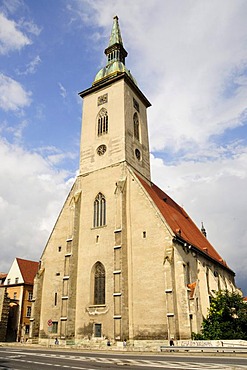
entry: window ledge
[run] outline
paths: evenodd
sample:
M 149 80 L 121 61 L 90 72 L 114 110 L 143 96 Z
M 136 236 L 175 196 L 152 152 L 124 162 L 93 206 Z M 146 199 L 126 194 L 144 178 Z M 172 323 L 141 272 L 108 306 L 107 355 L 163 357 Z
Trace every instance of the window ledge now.
M 96 304 L 94 305 L 90 305 L 87 307 L 92 308 L 97 308 L 106 307 L 106 304 Z
M 95 226 L 90 229 L 92 230 L 99 229 L 107 227 L 107 223 L 106 225 L 99 226 Z
M 105 314 L 109 311 L 109 307 L 105 304 L 101 304 L 103 305 L 88 305 L 86 308 L 86 312 L 91 316 L 99 315 L 104 314 Z

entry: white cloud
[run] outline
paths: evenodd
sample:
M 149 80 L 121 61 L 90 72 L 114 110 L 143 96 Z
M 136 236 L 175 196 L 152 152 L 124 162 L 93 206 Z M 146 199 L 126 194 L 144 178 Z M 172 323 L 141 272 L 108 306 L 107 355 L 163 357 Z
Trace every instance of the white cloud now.
M 39 36 L 42 30 L 40 27 L 39 27 L 31 20 L 28 21 L 24 19 L 21 19 L 18 23 L 19 27 L 22 27 L 27 32 L 36 36 Z
M 25 67 L 25 70 L 23 71 L 17 70 L 17 74 L 19 75 L 23 75 L 34 74 L 36 71 L 38 66 L 41 62 L 41 60 L 39 56 L 38 55 L 32 59 Z
M 7 19 L 3 13 L 0 13 L 0 54 L 6 54 L 10 51 L 16 50 L 20 50 L 22 48 L 27 45 L 29 45 L 32 43 L 30 39 L 23 33 L 19 30 L 18 31 L 18 26 L 15 21 Z
M 60 95 L 64 98 L 66 98 L 67 94 L 67 92 L 64 86 L 60 83 L 58 83 L 60 90 Z
M 246 21 L 247 3 L 241 0 L 209 2 L 199 1 L 165 1 L 155 0 L 147 2 L 144 8 L 141 0 L 132 1 L 128 0 L 124 2 L 112 0 L 107 1 L 95 0 L 91 7 L 91 12 L 88 16 L 92 23 L 96 22 L 106 30 L 108 37 L 113 15 L 118 14 L 125 46 L 129 48 L 130 56 L 126 61 L 127 67 L 131 64 L 131 71 L 136 78 L 143 90 L 148 92 L 154 108 L 149 111 L 150 125 L 151 148 L 157 150 L 180 150 L 185 144 L 194 142 L 200 145 L 210 140 L 211 136 L 217 134 L 222 134 L 226 129 L 236 127 L 242 124 L 242 115 L 246 108 L 247 94 L 246 76 L 244 77 L 247 61 L 247 25 Z M 78 1 L 78 8 L 82 15 L 87 9 L 88 1 Z M 129 17 L 130 7 L 132 16 Z M 101 37 L 105 37 L 104 31 Z
M 153 181 L 163 189 L 179 204 L 184 207 L 199 228 L 202 220 L 207 231 L 209 240 L 234 271 L 246 282 L 247 279 L 247 262 L 246 245 L 247 231 L 245 226 L 246 212 L 247 211 L 246 204 L 247 174 L 246 170 L 247 166 L 247 149 L 243 148 L 231 158 L 217 158 L 213 161 L 198 162 L 192 161 L 182 161 L 178 164 L 171 166 L 165 164 L 161 159 L 151 156 L 152 177 Z M 243 287 L 247 291 L 246 283 L 245 282 Z
M 38 260 L 43 250 L 44 246 L 58 214 L 72 184 L 70 180 L 66 180 L 67 173 L 53 168 L 45 158 L 38 154 L 29 152 L 16 145 L 10 145 L 5 141 L 0 141 L 0 154 L 1 160 L 0 183 L 0 215 L 2 252 L 1 259 L 1 271 L 7 271 L 13 260 L 17 256 L 23 258 Z
M 10 126 L 5 120 L 0 126 L 0 133 L 6 134 L 4 133 L 10 133 L 12 136 L 13 140 L 16 144 L 22 142 L 23 134 L 23 133 L 25 129 L 28 125 L 28 121 L 26 119 L 22 119 L 16 126 Z
M 6 111 L 12 110 L 15 111 L 30 105 L 31 101 L 30 96 L 31 96 L 31 92 L 27 92 L 21 85 L 21 84 L 9 77 L 4 75 L 5 74 L 0 74 L 0 108 Z
M 36 152 L 42 156 L 44 158 L 46 158 L 47 162 L 51 165 L 57 165 L 64 161 L 69 159 L 72 160 L 76 158 L 77 157 L 77 153 L 73 152 L 65 152 L 53 146 L 49 146 L 47 147 L 41 147 L 36 149 Z
M 7 12 L 11 13 L 15 13 L 17 10 L 19 8 L 23 6 L 23 0 L 10 0 L 12 1 L 6 0 L 4 0 L 2 1 L 3 7 Z

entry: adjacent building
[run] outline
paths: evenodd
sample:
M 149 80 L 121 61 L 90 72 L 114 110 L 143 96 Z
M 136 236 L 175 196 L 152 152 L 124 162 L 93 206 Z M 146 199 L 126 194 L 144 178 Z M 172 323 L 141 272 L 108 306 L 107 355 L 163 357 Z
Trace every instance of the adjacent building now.
M 25 341 L 29 338 L 30 330 L 30 321 L 33 290 L 34 278 L 38 270 L 38 262 L 17 258 L 16 257 L 3 283 L 0 287 L 0 341 Z
M 215 290 L 223 289 L 236 290 L 233 272 L 207 239 L 205 229 L 199 230 L 186 211 L 151 181 L 147 110 L 151 105 L 125 64 L 127 53 L 124 47 L 117 17 L 114 17 L 109 44 L 105 51 L 107 61 L 105 67 L 98 72 L 91 87 L 80 93 L 83 102 L 82 128 L 79 173 L 59 215 L 43 252 L 35 282 L 31 323 L 31 336 L 35 341 L 44 342 L 54 337 L 79 343 L 89 339 L 96 340 L 107 338 L 116 341 L 130 340 L 183 339 L 191 338 L 192 332 L 198 332 Z

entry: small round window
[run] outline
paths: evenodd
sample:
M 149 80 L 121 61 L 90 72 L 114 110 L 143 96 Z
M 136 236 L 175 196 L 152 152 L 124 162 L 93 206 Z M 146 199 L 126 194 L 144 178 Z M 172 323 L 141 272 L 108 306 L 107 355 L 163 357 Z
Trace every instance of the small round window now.
M 97 154 L 100 156 L 104 155 L 104 153 L 105 153 L 107 149 L 106 145 L 103 144 L 101 145 L 97 148 Z

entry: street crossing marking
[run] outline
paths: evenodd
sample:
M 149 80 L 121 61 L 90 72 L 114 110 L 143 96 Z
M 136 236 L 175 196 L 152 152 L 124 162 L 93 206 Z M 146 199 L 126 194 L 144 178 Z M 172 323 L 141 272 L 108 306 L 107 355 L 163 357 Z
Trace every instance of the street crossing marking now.
M 110 364 L 119 366 L 130 365 L 138 367 L 166 368 L 175 369 L 198 370 L 242 370 L 247 368 L 246 365 L 223 364 L 211 363 L 207 363 L 191 362 L 189 361 L 185 362 L 158 360 L 132 359 L 104 357 L 98 357 L 80 356 L 56 354 L 25 353 L 21 353 L 22 356 L 14 355 L 16 356 L 11 355 L 7 357 L 0 357 L 0 359 L 5 360 L 9 358 L 13 361 L 17 361 L 34 364 L 41 365 L 53 366 L 59 368 L 69 368 L 79 370 L 96 370 L 92 368 L 91 369 L 79 366 L 71 366 L 60 364 L 54 364 L 45 362 L 41 362 L 24 359 L 23 357 L 25 354 L 43 357 L 58 358 L 66 358 L 70 360 L 79 361 L 87 361 L 99 363 Z M 0 367 L 1 370 L 1 364 Z

